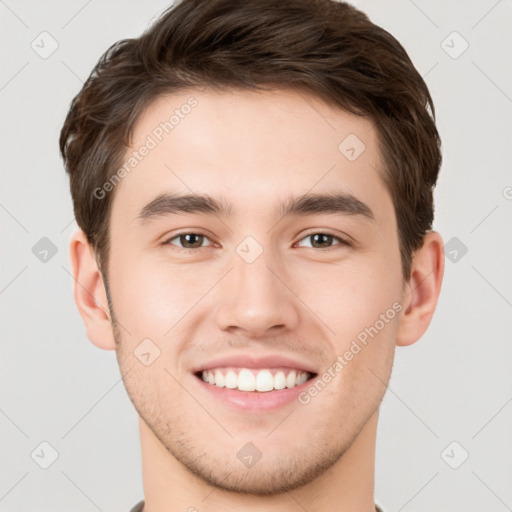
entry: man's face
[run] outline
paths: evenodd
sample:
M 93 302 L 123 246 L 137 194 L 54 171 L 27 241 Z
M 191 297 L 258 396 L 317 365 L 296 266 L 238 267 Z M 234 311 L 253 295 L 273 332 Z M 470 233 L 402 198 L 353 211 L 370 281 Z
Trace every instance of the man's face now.
M 291 91 L 257 92 L 242 91 L 220 92 L 192 90 L 159 98 L 145 111 L 135 127 L 132 151 L 146 145 L 148 152 L 116 187 L 110 223 L 111 248 L 108 275 L 118 343 L 117 355 L 126 388 L 140 416 L 163 445 L 179 462 L 205 481 L 230 490 L 267 494 L 292 489 L 311 481 L 341 458 L 370 419 L 375 418 L 391 371 L 399 314 L 395 308 L 405 300 L 394 206 L 381 177 L 383 164 L 378 150 L 377 135 L 371 122 L 330 107 L 312 96 Z M 369 210 L 305 211 L 283 216 L 282 208 L 303 194 L 347 194 L 365 204 Z M 162 194 L 188 195 L 201 193 L 231 206 L 229 215 L 174 211 L 163 200 L 144 208 Z M 288 387 L 271 391 L 242 391 L 207 383 L 200 378 L 204 368 L 228 378 L 229 385 L 251 386 L 251 378 L 262 386 Z M 296 386 L 291 373 L 294 369 L 314 378 Z M 307 392 L 330 369 L 331 378 L 314 392 Z M 177 108 L 180 112 L 166 128 L 161 128 Z

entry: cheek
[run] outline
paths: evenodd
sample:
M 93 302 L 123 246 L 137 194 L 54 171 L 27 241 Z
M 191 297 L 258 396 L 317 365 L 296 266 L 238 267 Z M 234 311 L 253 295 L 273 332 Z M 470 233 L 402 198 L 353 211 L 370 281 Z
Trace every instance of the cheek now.
M 112 298 L 117 319 L 126 324 L 128 329 L 139 336 L 162 338 L 166 332 L 183 319 L 192 308 L 205 296 L 212 285 L 213 271 L 202 270 L 198 271 L 199 267 L 194 265 L 172 266 L 149 260 L 145 262 L 141 258 L 130 263 L 126 260 L 112 272 Z
M 301 299 L 317 316 L 333 335 L 337 345 L 341 348 L 361 331 L 372 325 L 391 308 L 390 316 L 394 318 L 393 304 L 401 299 L 400 264 L 390 258 L 367 254 L 366 258 L 355 259 L 335 265 L 302 266 L 294 268 L 294 288 Z M 389 322 L 384 330 L 388 330 Z

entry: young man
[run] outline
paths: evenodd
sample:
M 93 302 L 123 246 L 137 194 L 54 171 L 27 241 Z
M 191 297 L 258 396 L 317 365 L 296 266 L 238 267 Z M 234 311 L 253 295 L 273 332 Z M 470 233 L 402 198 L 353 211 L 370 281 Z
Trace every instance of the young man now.
M 374 509 L 374 459 L 379 408 L 392 370 L 395 347 L 413 344 L 424 334 L 434 314 L 444 271 L 443 240 L 433 229 L 433 191 L 441 162 L 440 145 L 429 90 L 397 40 L 350 5 L 326 0 L 185 0 L 167 11 L 141 38 L 117 42 L 102 58 L 72 104 L 60 136 L 61 150 L 70 179 L 76 219 L 81 229 L 72 237 L 70 253 L 76 283 L 74 296 L 90 340 L 101 349 L 115 350 L 126 389 L 139 415 L 145 500 L 132 511 L 261 511 L 370 512 Z

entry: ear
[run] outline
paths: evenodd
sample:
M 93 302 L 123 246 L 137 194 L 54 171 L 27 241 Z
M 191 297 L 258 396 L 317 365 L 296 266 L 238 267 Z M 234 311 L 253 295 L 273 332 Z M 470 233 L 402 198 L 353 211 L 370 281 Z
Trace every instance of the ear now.
M 116 345 L 110 320 L 110 316 L 104 282 L 98 267 L 94 251 L 88 242 L 83 230 L 79 230 L 72 237 L 70 243 L 70 258 L 74 283 L 74 299 L 85 326 L 88 338 L 97 347 L 106 350 L 115 350 Z
M 399 322 L 396 341 L 397 346 L 406 346 L 411 345 L 421 338 L 429 326 L 436 308 L 444 273 L 444 265 L 445 261 L 442 237 L 438 232 L 432 231 L 425 235 L 423 245 L 414 253 L 413 258 L 410 278 L 406 285 L 404 295 L 404 311 Z

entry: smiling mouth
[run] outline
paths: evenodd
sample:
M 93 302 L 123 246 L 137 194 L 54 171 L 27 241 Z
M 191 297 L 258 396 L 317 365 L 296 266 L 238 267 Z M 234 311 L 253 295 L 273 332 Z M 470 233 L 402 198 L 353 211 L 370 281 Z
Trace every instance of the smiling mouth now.
M 260 369 L 250 368 L 243 368 L 225 367 L 199 371 L 193 374 L 198 378 L 204 382 L 217 387 L 249 392 L 268 392 L 293 388 L 301 385 L 314 378 L 317 374 L 298 369 L 284 368 L 264 368 Z

